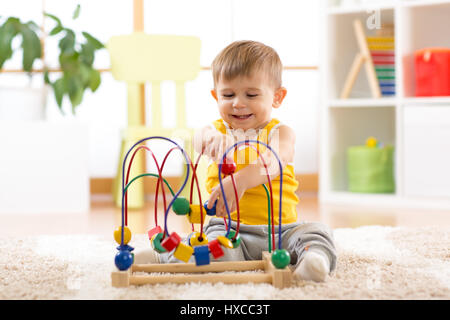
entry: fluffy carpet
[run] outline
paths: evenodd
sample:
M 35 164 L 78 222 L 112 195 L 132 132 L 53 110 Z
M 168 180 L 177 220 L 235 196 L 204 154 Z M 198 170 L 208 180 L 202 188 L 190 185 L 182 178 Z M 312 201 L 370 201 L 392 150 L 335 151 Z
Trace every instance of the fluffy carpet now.
M 353 229 L 335 229 L 334 234 L 339 255 L 336 271 L 331 274 L 324 283 L 297 281 L 290 288 L 279 290 L 267 284 L 243 284 L 237 285 L 192 283 L 183 285 L 167 284 L 112 289 L 110 275 L 114 268 L 115 242 L 110 238 L 88 235 L 64 236 L 43 236 L 23 238 L 0 238 L 0 299 L 186 299 L 190 300 L 218 298 L 223 299 L 357 299 L 450 299 L 450 229 L 434 227 L 412 229 L 375 226 L 369 226 Z M 130 244 L 137 248 L 149 245 L 145 235 L 135 235 Z

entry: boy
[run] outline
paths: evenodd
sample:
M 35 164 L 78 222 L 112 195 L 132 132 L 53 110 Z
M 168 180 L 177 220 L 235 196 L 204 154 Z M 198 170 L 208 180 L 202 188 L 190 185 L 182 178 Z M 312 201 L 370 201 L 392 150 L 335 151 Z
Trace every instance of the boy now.
M 273 49 L 261 43 L 253 41 L 237 41 L 224 48 L 215 59 L 212 65 L 214 88 L 211 92 L 217 103 L 221 118 L 198 132 L 194 139 L 194 146 L 197 152 L 201 152 L 211 159 L 206 184 L 209 194 L 208 205 L 210 209 L 216 201 L 216 215 L 204 229 L 204 233 L 209 241 L 225 234 L 227 229 L 222 218 L 227 216 L 218 178 L 218 165 L 222 160 L 223 153 L 236 142 L 247 139 L 261 141 L 272 147 L 279 157 L 283 168 L 283 185 L 282 242 L 283 248 L 288 250 L 295 269 L 294 276 L 304 280 L 325 281 L 326 275 L 336 267 L 336 255 L 331 232 L 326 226 L 320 223 L 298 223 L 296 208 L 298 199 L 295 193 L 298 183 L 295 179 L 292 163 L 294 158 L 295 134 L 291 128 L 270 117 L 273 108 L 279 108 L 288 91 L 281 84 L 282 65 L 278 55 Z M 250 260 L 261 259 L 263 251 L 267 250 L 268 241 L 267 212 L 267 196 L 261 185 L 267 183 L 267 175 L 262 161 L 254 149 L 242 146 L 236 152 L 230 151 L 226 157 L 235 162 L 237 167 L 234 175 L 240 210 L 239 225 L 240 246 L 234 249 L 224 249 L 226 254 L 218 260 Z M 274 215 L 275 230 L 278 231 L 279 171 L 278 163 L 274 155 L 263 146 L 253 144 L 260 152 L 267 166 L 273 189 Z M 231 215 L 231 227 L 234 231 L 237 227 L 236 198 L 230 175 L 222 179 L 225 196 Z M 144 252 L 136 252 L 135 259 L 136 263 L 155 262 L 167 263 L 178 261 L 172 254 L 156 254 L 148 250 Z M 274 248 L 278 247 L 278 232 L 275 238 Z

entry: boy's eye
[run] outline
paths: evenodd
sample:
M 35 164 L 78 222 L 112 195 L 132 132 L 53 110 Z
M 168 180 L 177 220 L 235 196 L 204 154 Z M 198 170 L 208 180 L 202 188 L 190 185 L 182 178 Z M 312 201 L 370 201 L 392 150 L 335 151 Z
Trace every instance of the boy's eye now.
M 247 94 L 248 97 L 252 98 L 257 96 L 257 94 Z
M 233 94 L 223 94 L 224 97 L 229 98 L 233 97 L 235 95 Z

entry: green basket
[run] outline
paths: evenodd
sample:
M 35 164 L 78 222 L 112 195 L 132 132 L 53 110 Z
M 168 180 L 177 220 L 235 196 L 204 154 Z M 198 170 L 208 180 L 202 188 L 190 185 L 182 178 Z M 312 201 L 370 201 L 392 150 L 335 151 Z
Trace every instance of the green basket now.
M 393 167 L 394 147 L 389 145 L 381 148 L 362 146 L 355 146 L 348 148 L 347 153 L 348 184 L 350 192 L 369 193 L 391 193 L 395 192 L 394 172 Z

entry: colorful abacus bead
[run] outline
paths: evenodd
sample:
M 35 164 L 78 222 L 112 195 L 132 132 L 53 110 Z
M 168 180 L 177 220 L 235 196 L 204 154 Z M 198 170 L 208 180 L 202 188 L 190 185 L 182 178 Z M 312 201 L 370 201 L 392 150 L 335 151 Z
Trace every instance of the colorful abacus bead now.
M 189 244 L 193 247 L 201 245 L 205 245 L 208 244 L 208 240 L 205 234 L 201 234 L 198 232 L 196 232 L 192 234 L 191 235 L 189 238 Z
M 154 234 L 151 240 L 152 247 L 156 252 L 161 253 L 166 252 L 166 249 L 161 245 L 161 241 L 163 237 L 164 234 L 163 233 Z
M 237 235 L 236 239 L 233 240 L 234 237 L 236 233 L 237 232 L 233 230 L 232 229 L 227 237 L 231 240 L 233 247 L 233 248 L 237 248 L 240 244 L 241 240 L 239 234 Z
M 208 243 L 209 250 L 215 259 L 217 259 L 223 256 L 224 254 L 224 252 L 222 248 L 221 247 L 220 242 L 216 239 Z
M 209 250 L 208 246 L 204 245 L 206 246 L 200 246 L 194 247 L 194 253 L 196 264 L 197 266 L 204 265 L 208 265 L 210 262 Z
M 121 271 L 124 271 L 128 269 L 132 265 L 134 258 L 133 260 L 133 256 L 130 251 L 126 250 L 121 250 L 116 254 L 115 259 L 115 264 L 117 268 Z
M 179 197 L 175 199 L 172 206 L 173 211 L 178 215 L 185 215 L 189 213 L 190 211 L 190 204 L 188 200 L 186 198 L 182 197 Z
M 169 237 L 166 237 L 161 243 L 162 247 L 163 247 L 169 252 L 176 248 L 181 241 L 181 237 L 175 232 L 172 232 Z
M 371 148 L 375 148 L 377 146 L 377 142 L 378 142 L 376 138 L 372 137 L 368 137 L 370 138 L 367 138 L 366 142 L 366 146 Z
M 190 211 L 188 215 L 187 216 L 189 220 L 190 223 L 197 223 L 197 224 L 202 222 L 201 210 L 201 206 L 197 204 L 191 204 L 190 207 Z M 204 215 L 205 215 L 204 211 L 203 214 Z
M 208 200 L 204 203 L 204 207 L 206 211 L 206 214 L 209 216 L 214 216 L 216 215 L 216 211 L 217 199 L 215 202 L 212 208 L 210 209 L 208 209 Z
M 148 231 L 148 236 L 149 240 L 153 240 L 152 239 L 155 234 L 161 233 L 163 232 L 161 227 L 159 226 L 157 226 L 153 228 Z
M 289 265 L 290 261 L 290 255 L 288 251 L 284 249 L 276 249 L 272 254 L 271 260 L 273 265 L 278 269 L 283 269 Z
M 233 244 L 230 239 L 224 236 L 218 236 L 216 239 L 221 245 L 227 248 L 233 249 L 231 248 L 233 248 Z
M 236 164 L 232 160 L 225 158 L 223 162 L 221 170 L 223 174 L 228 175 L 230 175 L 234 173 L 236 169 Z
M 122 236 L 122 228 L 120 225 L 114 232 L 114 238 L 117 244 L 122 244 L 121 240 Z M 131 233 L 130 229 L 126 226 L 124 228 L 124 235 L 123 244 L 128 244 L 131 239 Z
M 174 253 L 174 257 L 178 259 L 187 263 L 194 252 L 194 250 L 192 247 L 181 242 L 180 242 L 176 249 Z

